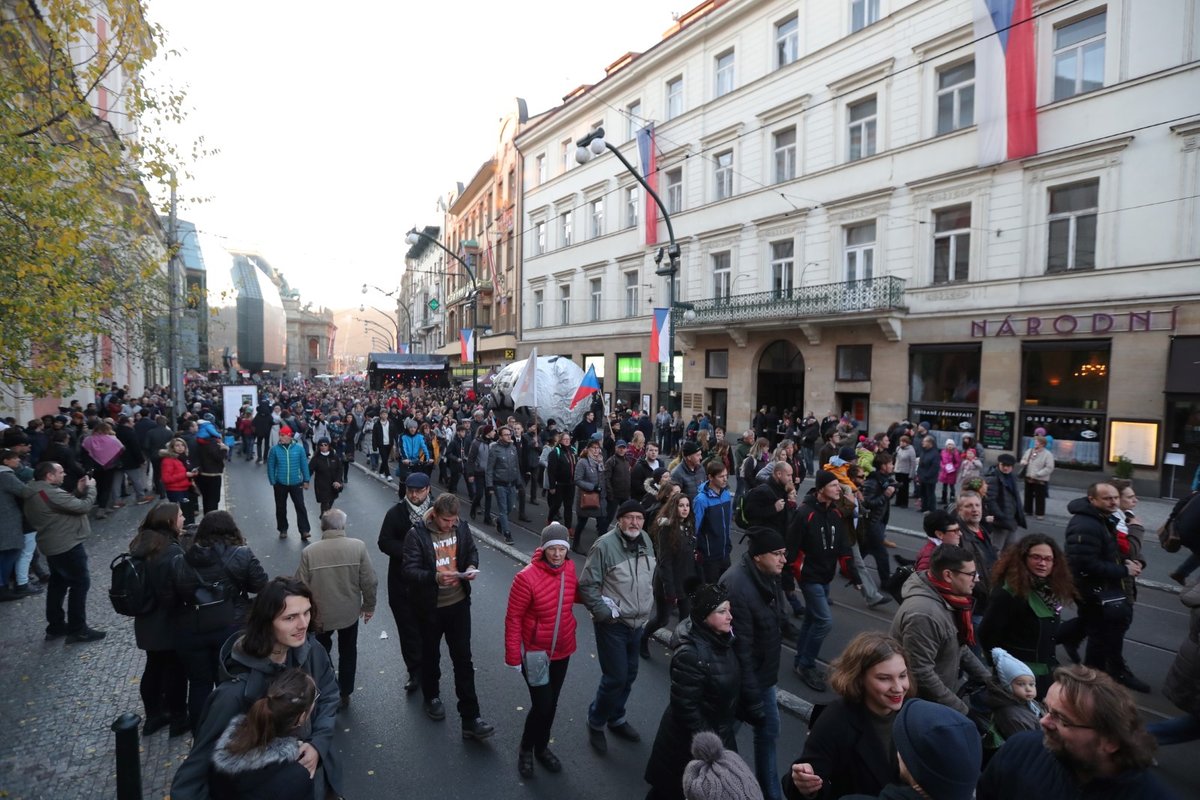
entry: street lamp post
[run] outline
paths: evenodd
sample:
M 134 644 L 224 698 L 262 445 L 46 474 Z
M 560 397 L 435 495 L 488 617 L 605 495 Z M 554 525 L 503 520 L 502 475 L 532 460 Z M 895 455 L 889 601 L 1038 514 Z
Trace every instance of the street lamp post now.
M 615 155 L 625 168 L 654 200 L 662 215 L 670 241 L 665 251 L 667 265 L 663 267 L 664 249 L 660 247 L 655 258 L 656 275 L 668 277 L 668 297 L 671 321 L 668 338 L 668 407 L 674 403 L 674 388 L 675 380 L 674 361 L 675 339 L 675 310 L 680 306 L 676 302 L 676 278 L 679 266 L 680 248 L 676 240 L 670 215 L 661 199 L 644 178 L 615 147 L 604 139 L 605 133 L 603 127 L 598 127 L 576 142 L 576 161 L 581 164 L 588 162 L 593 156 L 600 156 L 606 148 Z
M 406 236 L 407 243 L 411 245 L 417 245 L 423 240 L 433 243 L 461 265 L 470 280 L 472 289 L 471 295 L 472 319 L 472 333 L 475 343 L 472 364 L 472 381 L 473 389 L 477 403 L 479 398 L 478 375 L 479 350 L 478 343 L 478 284 L 474 273 L 466 261 L 444 245 L 437 239 L 413 227 Z
M 364 333 L 370 333 L 374 336 L 379 333 L 383 336 L 385 341 L 391 339 L 393 332 L 388 330 L 378 323 L 361 317 L 355 317 L 355 320 L 363 322 L 363 329 Z M 389 343 L 388 349 L 393 352 L 399 352 L 399 345 L 394 346 Z
M 408 338 L 410 354 L 414 349 L 414 328 L 411 313 L 402 303 L 397 302 L 396 307 L 404 312 L 408 327 L 409 334 Z M 396 333 L 396 351 L 399 352 L 402 342 L 399 326 L 393 321 L 391 317 L 381 310 L 373 306 L 372 310 L 382 315 L 395 325 Z M 370 286 L 364 282 L 361 293 L 368 294 L 368 288 L 372 288 L 391 299 L 398 293 L 399 289 L 388 292 L 377 286 Z M 360 311 L 365 313 L 366 307 L 364 302 L 360 307 Z

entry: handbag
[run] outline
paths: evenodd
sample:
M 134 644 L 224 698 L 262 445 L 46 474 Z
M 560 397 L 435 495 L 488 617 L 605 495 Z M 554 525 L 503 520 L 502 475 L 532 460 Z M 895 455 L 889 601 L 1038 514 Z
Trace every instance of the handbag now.
M 561 573 L 560 578 L 560 588 L 557 605 L 551 648 L 549 652 L 527 650 L 523 653 L 522 660 L 523 671 L 528 685 L 532 687 L 546 686 L 549 682 L 550 655 L 555 651 L 561 616 L 565 585 L 565 573 Z
M 1177 516 L 1195 500 L 1196 492 L 1187 497 L 1174 508 L 1168 518 L 1157 531 L 1158 540 L 1162 548 L 1169 553 L 1176 553 L 1181 549 L 1182 543 L 1181 536 L 1177 526 Z
M 579 497 L 579 510 L 598 510 L 600 506 L 600 492 L 596 490 L 581 490 Z

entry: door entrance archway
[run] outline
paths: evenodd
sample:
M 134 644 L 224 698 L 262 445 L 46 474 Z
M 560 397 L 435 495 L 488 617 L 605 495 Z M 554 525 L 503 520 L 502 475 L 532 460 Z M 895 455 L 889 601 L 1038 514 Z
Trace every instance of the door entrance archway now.
M 764 406 L 777 408 L 781 414 L 785 408 L 796 408 L 803 414 L 805 364 L 803 355 L 790 341 L 778 340 L 769 345 L 763 352 L 760 359 L 757 375 L 757 399 L 754 410 Z

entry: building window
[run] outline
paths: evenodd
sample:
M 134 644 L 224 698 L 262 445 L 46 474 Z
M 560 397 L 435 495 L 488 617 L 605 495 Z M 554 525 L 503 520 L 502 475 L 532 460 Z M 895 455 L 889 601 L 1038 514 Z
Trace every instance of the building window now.
M 573 149 L 571 140 L 567 139 L 560 142 L 560 161 L 561 173 L 566 173 L 569 168 L 571 154 Z
M 683 78 L 680 76 L 667 81 L 666 88 L 666 119 L 670 120 L 680 116 L 683 112 Z
M 1048 273 L 1093 269 L 1095 265 L 1099 180 L 1091 180 L 1050 189 L 1049 240 L 1047 267 Z
M 570 299 L 571 292 L 569 284 L 563 284 L 559 286 L 560 300 L 560 324 L 566 325 L 570 323 Z
M 705 377 L 721 379 L 728 378 L 728 349 L 720 350 L 706 350 L 705 367 Z
M 1018 450 L 1031 446 L 1033 431 L 1042 426 L 1053 438 L 1052 451 L 1057 467 L 1096 469 L 1102 465 L 1106 426 L 1105 414 L 1109 387 L 1110 341 L 1076 341 L 1024 342 L 1022 350 L 1021 438 Z
M 731 197 L 733 193 L 733 150 L 718 153 L 714 157 L 714 170 L 715 200 L 721 200 Z
M 1054 59 L 1054 100 L 1060 100 L 1103 87 L 1105 48 L 1106 13 L 1102 12 L 1055 28 Z
M 666 204 L 668 212 L 673 214 L 682 211 L 683 188 L 682 183 L 682 168 L 678 167 L 673 169 L 666 171 Z
M 615 401 L 624 403 L 628 407 L 635 408 L 639 407 L 640 400 L 642 373 L 642 357 L 636 353 L 624 354 L 618 353 L 616 357 L 617 361 L 617 380 Z
M 711 254 L 714 288 L 713 295 L 716 302 L 728 301 L 731 295 L 732 282 L 731 265 L 731 255 L 729 251 Z
M 583 355 L 583 370 L 586 372 L 589 368 L 593 369 L 596 376 L 603 387 L 603 382 L 605 375 L 605 356 L 601 354 L 596 355 Z
M 794 240 L 786 240 L 770 243 L 771 260 L 772 290 L 776 298 L 783 298 L 790 297 L 793 291 L 794 259 Z
M 951 283 L 968 280 L 971 210 L 970 204 L 936 211 L 934 217 L 933 284 Z
M 836 349 L 836 381 L 867 381 L 871 379 L 871 345 L 839 345 Z
M 851 14 L 851 33 L 855 32 L 875 23 L 879 18 L 879 0 L 850 0 Z
M 535 222 L 535 255 L 539 255 L 546 252 L 546 221 Z
M 964 430 L 977 430 L 981 367 L 981 350 L 979 345 L 945 344 L 935 345 L 911 346 L 909 352 L 909 403 L 908 418 L 915 423 L 926 425 L 939 447 L 949 438 L 958 438 Z
M 796 61 L 798 57 L 798 16 L 794 14 L 775 25 L 775 42 L 776 68 L 780 68 Z
M 635 101 L 626 106 L 626 140 L 630 140 L 634 139 L 638 130 L 642 127 L 644 123 L 641 116 L 642 108 L 640 101 Z
M 735 52 L 731 49 L 717 56 L 715 60 L 715 97 L 720 97 L 732 91 L 734 87 Z
M 639 315 L 639 293 L 640 277 L 638 271 L 630 271 L 625 273 L 625 317 L 635 317 Z
M 773 133 L 774 166 L 774 182 L 778 183 L 794 179 L 796 175 L 796 128 L 792 127 Z
M 973 125 L 974 121 L 975 66 L 973 60 L 938 71 L 937 79 L 938 83 L 937 98 L 937 134 L 939 135 Z
M 876 150 L 877 98 L 872 96 L 849 106 L 849 124 L 848 135 L 849 149 L 848 158 L 850 162 L 874 155 Z
M 590 220 L 590 238 L 596 238 L 603 235 L 604 221 L 604 211 L 603 198 L 599 197 L 589 202 Z
M 316 338 L 310 338 L 308 341 L 308 356 L 310 361 L 315 361 L 320 359 L 319 351 L 319 340 Z
M 535 159 L 535 173 L 538 186 L 545 183 L 547 175 L 546 172 L 546 156 L 543 154 L 539 154 Z
M 636 186 L 631 186 L 625 190 L 625 227 L 630 228 L 636 227 L 638 223 L 640 199 L 640 189 Z
M 539 328 L 544 327 L 545 323 L 544 312 L 544 290 L 538 289 L 533 292 L 534 320 L 534 327 Z
M 602 280 L 599 278 L 594 278 L 589 281 L 590 295 L 590 321 L 597 321 L 601 320 L 603 315 L 602 310 Z
M 876 223 L 872 221 L 868 223 L 846 228 L 845 265 L 846 281 L 851 282 L 871 279 L 873 275 L 873 266 L 876 242 Z
M 560 214 L 560 226 L 562 247 L 570 246 L 572 242 L 572 212 L 568 211 Z

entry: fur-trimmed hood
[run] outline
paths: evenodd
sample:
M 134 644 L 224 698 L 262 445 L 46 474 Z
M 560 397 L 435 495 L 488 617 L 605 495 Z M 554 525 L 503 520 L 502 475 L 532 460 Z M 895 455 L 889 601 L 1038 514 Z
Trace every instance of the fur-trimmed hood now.
M 239 754 L 232 754 L 226 749 L 234 733 L 246 718 L 242 713 L 232 719 L 220 737 L 212 756 L 212 763 L 215 769 L 226 774 L 233 775 L 252 772 L 276 764 L 298 761 L 301 742 L 297 738 L 288 736 L 276 738 L 262 747 Z

